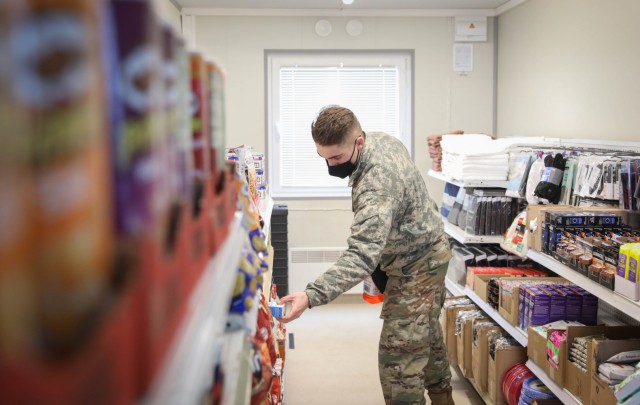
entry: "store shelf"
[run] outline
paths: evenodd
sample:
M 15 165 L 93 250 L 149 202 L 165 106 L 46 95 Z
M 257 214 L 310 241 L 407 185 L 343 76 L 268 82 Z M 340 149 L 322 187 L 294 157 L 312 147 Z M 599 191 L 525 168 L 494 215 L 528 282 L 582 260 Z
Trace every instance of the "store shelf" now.
M 223 352 L 221 361 L 225 376 L 223 386 L 222 405 L 245 404 L 249 403 L 251 386 L 250 371 L 250 344 L 247 338 L 247 331 L 242 329 L 226 333 L 224 337 Z
M 606 288 L 556 260 L 549 256 L 533 250 L 529 250 L 527 254 L 529 258 L 546 267 L 560 276 L 578 285 L 622 312 L 640 322 L 640 302 L 633 301 L 614 292 Z
M 499 244 L 502 240 L 502 236 L 488 236 L 472 235 L 467 233 L 457 226 L 453 225 L 445 220 L 443 220 L 445 232 L 459 242 L 465 244 L 469 243 L 486 244 Z
M 262 290 L 258 290 L 254 299 L 253 305 L 249 311 L 243 314 L 245 327 L 238 330 L 225 333 L 225 340 L 223 348 L 224 352 L 222 361 L 225 373 L 223 396 L 222 405 L 242 404 L 250 403 L 250 394 L 252 378 L 251 373 L 251 347 L 247 338 L 255 335 L 257 328 L 257 321 Z
M 528 343 L 528 337 L 526 333 L 519 328 L 512 325 L 505 319 L 494 309 L 486 302 L 481 299 L 474 291 L 467 287 L 464 287 L 464 294 L 468 297 L 489 316 L 524 347 L 526 347 Z
M 455 185 L 460 187 L 473 188 L 507 188 L 508 180 L 487 180 L 479 179 L 461 180 L 457 180 L 445 175 L 441 172 L 437 172 L 433 170 L 429 170 L 428 173 L 429 176 L 445 182 L 451 183 Z
M 213 366 L 215 359 L 215 349 L 224 334 L 229 306 L 238 262 L 247 233 L 242 226 L 242 213 L 236 213 L 231 224 L 227 238 L 205 269 L 189 301 L 184 320 L 164 363 L 151 389 L 149 397 L 143 402 L 147 404 L 184 403 L 191 404 L 200 402 L 204 394 L 209 391 L 213 377 Z
M 461 296 L 466 295 L 464 289 L 465 288 L 459 285 L 459 284 L 452 280 L 447 277 L 445 277 L 445 287 L 449 292 L 455 296 Z
M 473 388 L 474 388 L 478 395 L 482 400 L 485 404 L 490 404 L 490 405 L 494 404 L 494 401 L 492 401 L 487 392 L 484 392 L 478 387 L 473 378 L 469 379 L 468 380 L 470 384 Z
M 558 397 L 558 399 L 565 405 L 582 405 L 580 401 L 573 396 L 570 392 L 556 384 L 543 370 L 532 361 L 528 360 L 525 365 Z

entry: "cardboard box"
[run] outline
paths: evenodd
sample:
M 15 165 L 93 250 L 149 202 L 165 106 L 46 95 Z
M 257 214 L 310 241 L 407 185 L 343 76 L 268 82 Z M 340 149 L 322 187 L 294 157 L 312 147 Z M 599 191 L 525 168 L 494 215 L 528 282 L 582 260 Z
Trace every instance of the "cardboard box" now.
M 447 319 L 443 323 L 447 326 L 443 330 L 448 357 L 450 365 L 458 365 L 457 354 L 457 341 L 455 333 L 455 322 L 458 312 L 465 310 L 478 310 L 479 308 L 475 305 L 468 305 L 466 306 L 457 306 L 446 308 L 445 317 Z
M 446 334 L 448 321 L 447 316 L 447 307 L 451 301 L 455 301 L 463 299 L 465 299 L 469 300 L 468 297 L 464 296 L 453 296 L 451 297 L 446 297 L 444 303 L 443 307 L 441 312 L 440 321 L 442 328 L 443 334 Z
M 514 326 L 518 326 L 519 316 L 519 306 L 520 288 L 516 287 L 511 291 L 506 290 L 501 287 L 500 290 L 500 303 L 498 311 L 501 316 Z M 565 279 L 560 277 L 534 277 L 534 281 L 543 281 L 567 283 L 569 282 Z M 501 280 L 509 280 L 522 281 L 522 278 L 516 277 L 506 277 Z
M 543 253 L 542 244 L 543 222 L 544 224 L 546 212 L 558 212 L 562 211 L 573 212 L 606 212 L 621 216 L 623 223 L 627 222 L 628 213 L 624 210 L 614 208 L 598 207 L 579 207 L 564 205 L 528 205 L 526 215 L 526 226 L 529 233 L 527 239 L 529 248 Z
M 640 350 L 640 341 L 636 340 L 608 340 L 595 342 L 591 346 L 590 359 L 593 363 L 592 368 L 594 371 L 598 364 L 603 362 L 610 357 L 621 352 L 635 350 Z M 591 404 L 604 405 L 616 405 L 618 402 L 608 384 L 600 379 L 595 373 L 591 373 Z
M 547 211 L 567 211 L 580 210 L 577 207 L 565 205 L 528 205 L 526 212 L 526 228 L 529 233 L 528 238 L 527 236 L 528 247 L 539 252 L 543 252 L 542 245 L 542 226 L 545 221 L 545 215 Z
M 533 276 L 538 277 L 547 276 L 547 272 L 527 267 L 522 268 L 518 267 L 482 267 L 470 266 L 467 267 L 466 286 L 473 290 L 474 290 L 475 276 L 480 275 L 491 275 L 496 276 L 501 275 L 514 277 L 515 276 Z
M 492 275 L 494 274 L 488 275 L 480 274 L 474 276 L 473 290 L 484 302 L 488 302 L 488 293 L 487 289 L 489 280 L 493 278 L 511 277 L 510 275 L 500 274 Z
M 547 360 L 547 353 L 546 349 L 547 343 L 547 334 L 543 335 L 530 326 L 528 330 L 527 356 L 547 374 L 549 374 L 549 363 Z
M 491 318 L 476 318 L 468 319 L 463 322 L 462 331 L 460 335 L 456 336 L 457 344 L 457 354 L 458 366 L 462 372 L 463 376 L 466 378 L 473 378 L 472 357 L 473 331 L 472 327 L 474 322 L 478 320 L 487 320 Z
M 487 385 L 488 383 L 488 359 L 489 361 L 488 333 L 495 330 L 502 331 L 502 328 L 496 325 L 491 326 L 482 326 L 478 328 L 477 334 L 477 341 L 472 343 L 472 371 L 476 385 L 483 393 L 487 393 L 488 389 Z
M 489 356 L 488 363 L 488 386 L 489 396 L 495 405 L 509 405 L 502 394 L 501 383 L 502 377 L 507 370 L 514 365 L 520 363 L 526 363 L 527 357 L 526 348 L 517 346 L 512 346 L 500 349 L 495 351 L 495 358 Z
M 620 339 L 628 337 L 640 337 L 640 328 L 629 326 L 571 326 L 567 327 L 567 339 L 561 347 L 560 360 L 563 365 L 564 371 L 564 387 L 575 396 L 580 399 L 583 404 L 591 404 L 591 375 L 595 373 L 595 368 L 590 355 L 588 358 L 587 371 L 583 372 L 580 368 L 573 363 L 569 361 L 568 349 L 577 337 L 589 336 L 603 334 L 612 339 Z M 588 347 L 588 353 L 591 353 L 591 347 Z

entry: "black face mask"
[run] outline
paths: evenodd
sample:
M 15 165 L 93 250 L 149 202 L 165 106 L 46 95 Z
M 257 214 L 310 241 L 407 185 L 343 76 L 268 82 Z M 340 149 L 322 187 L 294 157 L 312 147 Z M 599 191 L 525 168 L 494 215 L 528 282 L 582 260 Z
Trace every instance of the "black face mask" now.
M 327 159 L 326 161 L 328 168 L 329 175 L 343 179 L 351 175 L 357 166 L 357 159 L 356 163 L 352 163 L 351 160 L 355 152 L 357 143 L 357 138 L 354 144 L 354 149 L 349 159 L 345 162 L 334 166 L 330 166 Z

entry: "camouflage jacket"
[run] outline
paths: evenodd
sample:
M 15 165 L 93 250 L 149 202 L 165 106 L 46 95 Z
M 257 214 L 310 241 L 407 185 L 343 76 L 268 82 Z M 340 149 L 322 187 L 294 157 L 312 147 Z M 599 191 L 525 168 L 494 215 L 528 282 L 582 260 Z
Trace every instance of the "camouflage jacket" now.
M 430 303 L 418 298 L 429 295 L 431 276 L 435 269 L 448 262 L 450 255 L 448 242 L 443 232 L 442 220 L 436 205 L 429 196 L 424 180 L 401 142 L 392 136 L 382 133 L 369 133 L 366 138 L 357 167 L 350 177 L 349 184 L 352 189 L 352 208 L 354 215 L 347 249 L 333 266 L 306 287 L 311 307 L 328 303 L 366 278 L 379 264 L 389 277 L 382 314 L 383 318 L 393 317 L 398 311 L 415 313 L 429 310 Z

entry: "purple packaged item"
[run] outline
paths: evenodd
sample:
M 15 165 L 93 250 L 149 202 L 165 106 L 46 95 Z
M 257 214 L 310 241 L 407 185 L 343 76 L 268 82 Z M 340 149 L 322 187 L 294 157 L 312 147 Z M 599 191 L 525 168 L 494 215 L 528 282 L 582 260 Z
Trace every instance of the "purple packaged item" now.
M 566 287 L 582 296 L 582 306 L 581 311 L 580 322 L 586 325 L 597 325 L 598 298 L 582 288 L 575 285 L 570 285 Z
M 546 284 L 539 287 L 543 290 L 549 293 L 551 298 L 550 303 L 549 322 L 554 322 L 560 320 L 566 320 L 566 294 L 554 288 L 554 284 Z
M 551 294 L 543 289 L 538 287 L 531 287 L 527 289 L 529 297 L 529 315 L 526 319 L 525 330 L 530 325 L 543 325 L 549 323 L 550 321 Z
M 621 248 L 618 258 L 617 270 L 617 274 L 619 277 L 626 278 L 626 266 L 628 258 L 628 257 L 625 253 L 624 254 L 622 249 Z
M 582 305 L 582 296 L 570 289 L 566 288 L 566 286 L 560 285 L 556 285 L 551 287 L 565 295 L 566 302 L 565 321 L 580 321 L 581 317 Z
M 117 95 L 113 108 L 120 110 L 121 120 L 112 123 L 112 130 L 116 187 L 116 206 L 117 226 L 119 233 L 136 234 L 159 231 L 160 215 L 168 203 L 166 181 L 162 171 L 165 166 L 162 144 L 165 140 L 164 126 L 159 120 L 162 95 L 162 86 L 160 66 L 159 27 L 150 1 L 132 0 L 112 0 L 110 4 L 115 24 L 115 42 L 117 53 L 118 76 L 114 85 L 117 89 Z

